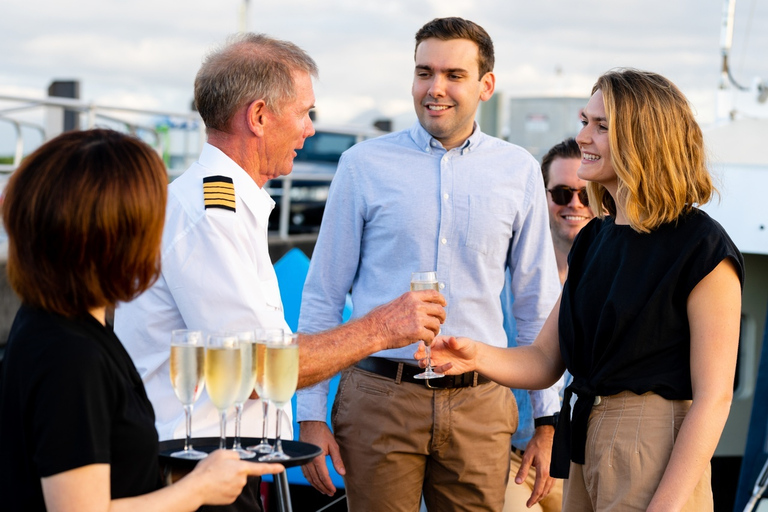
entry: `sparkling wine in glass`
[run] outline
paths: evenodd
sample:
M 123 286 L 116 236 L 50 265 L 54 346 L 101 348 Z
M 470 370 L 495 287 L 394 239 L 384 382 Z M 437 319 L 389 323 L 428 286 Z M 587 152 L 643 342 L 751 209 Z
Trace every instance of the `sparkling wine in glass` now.
M 411 291 L 430 290 L 434 290 L 439 291 L 439 285 L 436 271 L 420 271 L 418 272 L 413 272 L 410 285 Z M 444 374 L 433 371 L 431 364 L 431 345 L 425 342 L 426 360 L 427 365 L 425 371 L 414 376 L 414 378 L 421 379 L 431 379 L 444 377 Z
M 205 374 L 206 386 L 209 398 L 219 412 L 220 418 L 220 438 L 219 449 L 226 449 L 226 414 L 227 408 L 234 404 L 238 392 L 241 386 L 241 357 L 240 344 L 237 337 L 229 333 L 212 333 L 206 339 Z
M 255 458 L 256 454 L 243 448 L 241 444 L 241 428 L 243 408 L 245 402 L 250 396 L 254 389 L 256 376 L 257 360 L 256 361 L 257 354 L 255 344 L 255 336 L 253 331 L 237 331 L 232 334 L 238 338 L 241 354 L 241 380 L 239 389 L 234 402 L 236 414 L 235 427 L 235 436 L 232 449 L 238 453 L 241 459 Z
M 191 436 L 191 426 L 193 405 L 200 395 L 204 387 L 204 371 L 205 349 L 202 331 L 182 330 L 173 330 L 171 336 L 170 377 L 172 386 L 177 397 L 184 407 L 186 433 L 184 449 L 171 454 L 172 457 L 194 460 L 198 460 L 206 457 L 207 453 L 192 449 Z
M 275 446 L 271 453 L 260 457 L 260 461 L 278 461 L 291 459 L 283 451 L 281 443 L 281 423 L 282 407 L 290 401 L 296 389 L 298 381 L 299 357 L 299 351 L 298 338 L 296 334 L 285 334 L 280 341 L 275 340 L 266 344 L 266 356 L 264 390 L 264 395 L 277 409 L 277 422 Z
M 267 454 L 272 452 L 273 448 L 269 443 L 267 435 L 269 400 L 265 397 L 264 392 L 266 357 L 267 344 L 270 342 L 278 342 L 284 338 L 284 329 L 258 329 L 255 331 L 256 337 L 256 379 L 254 387 L 262 402 L 263 409 L 262 428 L 262 438 L 259 444 L 253 446 L 249 446 L 248 450 L 261 454 Z

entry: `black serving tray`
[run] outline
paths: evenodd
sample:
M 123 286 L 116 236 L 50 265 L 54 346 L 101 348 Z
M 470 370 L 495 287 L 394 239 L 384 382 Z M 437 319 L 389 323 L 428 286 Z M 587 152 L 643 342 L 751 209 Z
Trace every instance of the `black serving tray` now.
M 282 440 L 283 451 L 291 458 L 283 461 L 275 461 L 287 468 L 306 464 L 323 452 L 317 445 L 296 441 Z M 180 469 L 194 467 L 198 461 L 171 457 L 170 454 L 183 449 L 184 445 L 184 439 L 176 439 L 159 442 L 159 453 L 160 461 L 165 465 Z M 206 437 L 204 438 L 192 438 L 192 447 L 197 450 L 209 453 L 219 448 L 219 437 Z M 260 438 L 243 437 L 240 442 L 243 447 L 259 444 Z M 255 462 L 260 462 L 258 453 L 254 458 L 244 460 Z M 231 448 L 233 439 L 227 437 L 227 448 Z M 274 439 L 270 439 L 270 444 L 274 445 Z

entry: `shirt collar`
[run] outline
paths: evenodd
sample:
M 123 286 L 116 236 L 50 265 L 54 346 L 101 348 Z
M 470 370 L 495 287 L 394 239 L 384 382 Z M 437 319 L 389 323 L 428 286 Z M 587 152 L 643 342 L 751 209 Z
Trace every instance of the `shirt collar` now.
M 417 121 L 412 126 L 409 131 L 411 138 L 419 148 L 428 153 L 432 153 L 436 151 L 446 151 L 443 147 L 441 143 L 425 130 L 423 126 Z M 469 138 L 460 146 L 454 149 L 458 151 L 463 155 L 475 148 L 480 141 L 483 135 L 479 128 L 477 122 L 473 122 L 473 131 Z
M 257 211 L 266 207 L 270 212 L 276 203 L 271 197 L 262 187 L 259 187 L 250 175 L 220 149 L 208 143 L 205 143 L 198 160 L 201 165 L 215 171 L 215 174 L 221 174 L 232 178 L 235 188 L 237 196 L 243 200 L 251 209 Z

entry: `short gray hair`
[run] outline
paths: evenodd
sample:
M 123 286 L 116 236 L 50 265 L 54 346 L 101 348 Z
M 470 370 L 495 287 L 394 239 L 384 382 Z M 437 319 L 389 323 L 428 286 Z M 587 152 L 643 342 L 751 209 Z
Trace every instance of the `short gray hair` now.
M 196 77 L 194 87 L 195 105 L 207 128 L 226 131 L 235 113 L 244 106 L 258 99 L 263 99 L 268 107 L 278 114 L 285 103 L 296 96 L 292 74 L 297 71 L 303 71 L 314 77 L 318 77 L 318 69 L 314 60 L 303 50 L 293 43 L 272 38 L 263 34 L 246 33 L 233 36 L 221 47 L 210 53 L 205 59 Z

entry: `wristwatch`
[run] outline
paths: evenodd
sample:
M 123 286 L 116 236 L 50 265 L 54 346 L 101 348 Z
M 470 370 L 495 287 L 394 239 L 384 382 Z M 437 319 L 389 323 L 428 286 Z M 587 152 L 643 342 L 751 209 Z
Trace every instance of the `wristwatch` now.
M 542 426 L 548 425 L 556 427 L 558 421 L 559 413 L 552 414 L 554 415 L 535 418 L 534 423 L 535 428 Z

